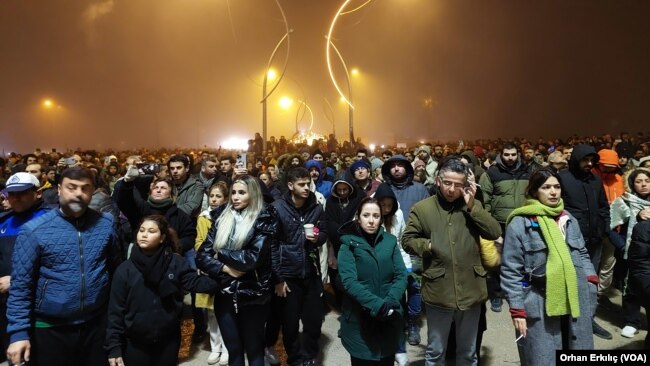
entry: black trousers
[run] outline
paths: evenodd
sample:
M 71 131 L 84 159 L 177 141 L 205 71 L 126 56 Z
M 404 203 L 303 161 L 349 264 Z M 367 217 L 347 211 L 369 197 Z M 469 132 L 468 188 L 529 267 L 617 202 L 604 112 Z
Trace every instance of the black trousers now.
M 353 357 L 351 357 L 351 366 L 393 366 L 395 361 L 394 359 L 394 355 L 390 356 L 377 361 L 371 360 L 366 360 L 360 359 Z
M 105 341 L 106 321 L 106 315 L 104 314 L 83 324 L 75 325 L 58 326 L 47 328 L 34 328 L 31 346 L 31 356 L 30 365 L 65 366 L 106 366 L 109 360 L 103 347 Z
M 277 298 L 281 311 L 281 323 L 284 347 L 288 357 L 288 365 L 299 365 L 303 362 L 317 358 L 319 351 L 318 343 L 321 333 L 323 310 L 322 294 L 323 290 L 322 280 L 317 274 L 303 279 L 287 279 L 287 284 L 291 292 L 287 292 L 287 298 Z M 302 342 L 300 338 L 299 328 L 301 320 L 303 325 Z
M 178 354 L 181 342 L 180 327 L 176 334 L 165 340 L 154 344 L 140 344 L 128 339 L 123 354 L 123 358 L 125 365 L 158 366 L 174 366 L 178 365 Z

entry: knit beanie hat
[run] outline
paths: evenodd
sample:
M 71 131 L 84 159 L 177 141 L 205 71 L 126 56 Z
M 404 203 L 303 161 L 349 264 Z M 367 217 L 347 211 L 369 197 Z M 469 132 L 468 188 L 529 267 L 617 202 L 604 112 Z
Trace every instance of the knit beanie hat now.
M 419 160 L 419 159 L 414 162 L 414 169 L 416 169 L 421 166 L 424 167 L 426 166 L 426 164 L 423 160 Z
M 431 147 L 427 145 L 421 145 L 416 151 L 416 155 L 419 154 L 420 151 L 423 151 L 430 155 L 431 153 Z
M 355 161 L 350 167 L 350 171 L 354 173 L 357 169 L 362 168 L 370 169 L 370 166 L 367 161 L 366 161 L 362 159 L 361 160 Z
M 373 172 L 377 169 L 382 167 L 384 163 L 381 159 L 376 158 L 371 161 L 371 171 L 373 171 Z

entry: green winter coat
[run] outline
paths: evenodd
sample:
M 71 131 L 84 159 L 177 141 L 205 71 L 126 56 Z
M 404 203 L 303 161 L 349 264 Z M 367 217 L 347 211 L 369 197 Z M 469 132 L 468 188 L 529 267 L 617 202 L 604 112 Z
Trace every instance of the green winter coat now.
M 343 346 L 353 357 L 366 360 L 377 360 L 393 355 L 404 341 L 404 306 L 402 301 L 407 285 L 407 272 L 397 242 L 396 237 L 380 228 L 373 248 L 361 234 L 357 233 L 357 222 L 349 222 L 340 229 L 342 243 L 338 256 L 338 269 L 340 278 L 346 293 L 342 303 L 341 328 L 341 338 Z M 386 299 L 402 304 L 397 314 L 387 321 L 380 321 L 374 318 Z
M 423 301 L 428 305 L 457 310 L 467 310 L 487 299 L 486 271 L 481 263 L 479 237 L 489 240 L 496 240 L 501 234 L 500 224 L 476 200 L 471 212 L 467 207 L 462 197 L 451 203 L 436 195 L 417 203 L 412 208 L 402 240 L 405 251 L 423 257 L 423 268 L 421 293 Z M 428 246 L 431 241 L 431 250 Z

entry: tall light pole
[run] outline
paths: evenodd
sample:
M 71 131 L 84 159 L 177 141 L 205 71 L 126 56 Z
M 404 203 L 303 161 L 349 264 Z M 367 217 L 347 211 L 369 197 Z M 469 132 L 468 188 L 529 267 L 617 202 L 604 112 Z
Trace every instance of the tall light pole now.
M 267 99 L 276 89 L 285 73 L 289 58 L 290 44 L 290 34 L 294 30 L 289 28 L 287 19 L 279 0 L 275 0 L 276 3 L 281 13 L 285 26 L 285 34 L 276 45 L 270 56 L 269 60 L 265 69 L 262 90 L 262 98 L 261 102 L 262 104 L 263 150 L 266 151 L 267 147 L 267 140 L 268 136 L 267 129 Z M 287 51 L 284 64 L 278 80 L 268 93 L 267 92 L 268 72 L 275 56 L 278 50 L 286 38 L 287 44 Z
M 345 12 L 344 11 L 347 6 L 352 0 L 346 0 L 337 11 L 333 18 L 329 28 L 328 34 L 326 36 L 326 59 L 329 75 L 332 82 L 339 95 L 349 105 L 349 135 L 350 143 L 354 143 L 353 118 L 353 114 L 354 106 L 352 102 L 351 88 L 349 74 L 346 65 L 342 56 L 332 41 L 332 36 L 338 18 L 342 15 L 349 14 L 358 10 L 369 4 L 373 0 L 367 0 L 359 6 L 349 11 Z M 337 82 L 332 68 L 330 48 L 333 48 L 337 54 L 345 70 L 346 79 L 348 84 L 348 95 L 346 96 L 342 91 Z

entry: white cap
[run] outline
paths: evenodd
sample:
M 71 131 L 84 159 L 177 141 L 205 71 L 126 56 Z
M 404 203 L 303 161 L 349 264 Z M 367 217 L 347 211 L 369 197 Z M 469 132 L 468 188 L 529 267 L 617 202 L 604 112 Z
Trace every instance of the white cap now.
M 9 177 L 6 182 L 6 186 L 3 192 L 19 192 L 27 190 L 33 188 L 37 188 L 41 186 L 37 178 L 33 175 L 29 173 L 23 172 L 18 172 Z

